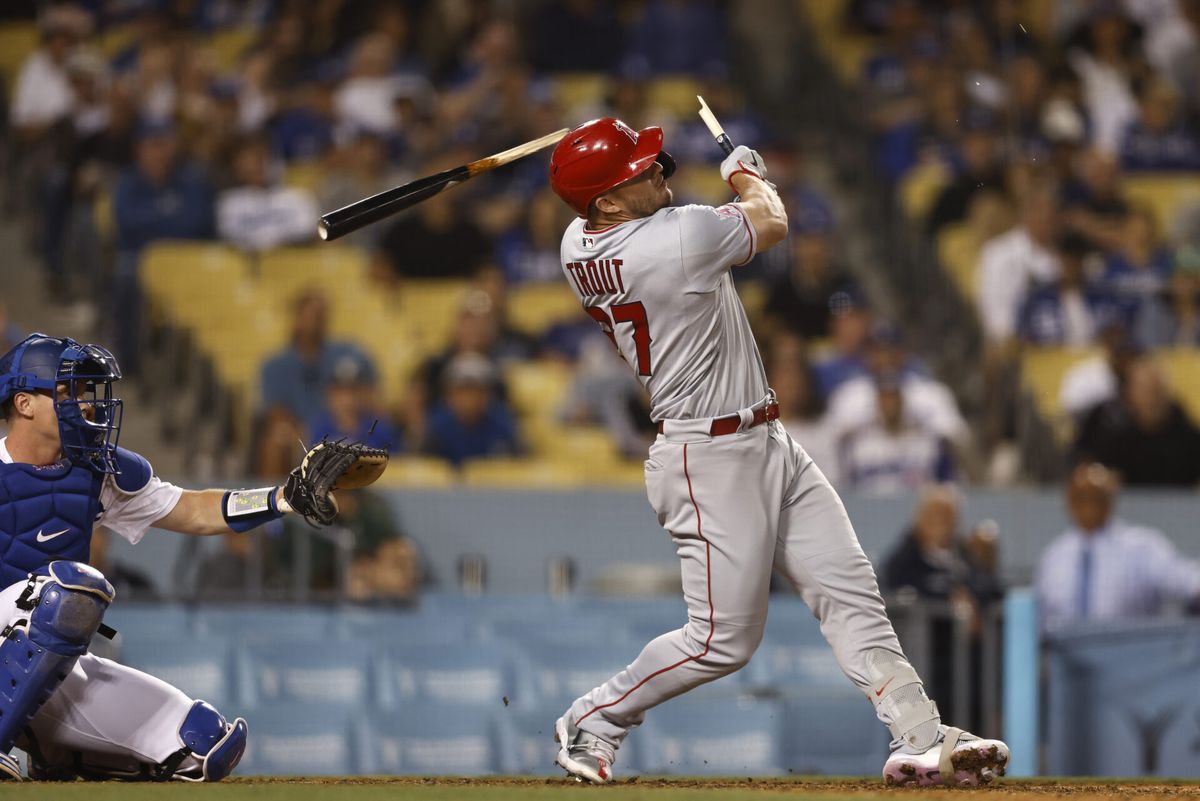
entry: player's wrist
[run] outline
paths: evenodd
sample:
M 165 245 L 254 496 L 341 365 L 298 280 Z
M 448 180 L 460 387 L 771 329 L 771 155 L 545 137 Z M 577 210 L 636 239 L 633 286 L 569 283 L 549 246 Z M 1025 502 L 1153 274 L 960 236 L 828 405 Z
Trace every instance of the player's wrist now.
M 282 517 L 290 509 L 285 500 L 279 497 L 279 486 L 246 490 L 229 490 L 222 496 L 221 509 L 225 524 L 234 532 L 243 533 Z

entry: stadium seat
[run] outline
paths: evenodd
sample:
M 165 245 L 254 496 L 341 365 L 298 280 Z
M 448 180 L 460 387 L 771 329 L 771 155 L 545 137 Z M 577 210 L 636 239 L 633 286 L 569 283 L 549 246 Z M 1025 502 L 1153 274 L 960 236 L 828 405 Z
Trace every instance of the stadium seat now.
M 898 192 L 902 209 L 910 220 L 923 222 L 928 216 L 940 192 L 950 179 L 950 173 L 940 158 L 923 162 L 910 170 L 901 180 Z
M 140 276 L 143 288 L 152 301 L 163 305 L 168 313 L 188 325 L 195 326 L 208 322 L 208 313 L 223 305 L 232 292 L 231 288 L 243 285 L 249 278 L 248 262 L 243 255 L 224 245 L 190 242 L 157 242 L 148 246 L 141 257 Z
M 649 772 L 682 775 L 776 775 L 784 772 L 783 734 L 785 726 L 784 707 L 777 703 L 751 699 L 696 701 L 689 696 L 659 706 L 647 718 L 644 734 L 637 736 L 637 745 L 642 751 L 645 767 Z
M 553 76 L 553 92 L 558 103 L 567 115 L 587 107 L 598 107 L 603 103 L 609 87 L 609 79 L 604 73 L 570 73 Z
M 702 94 L 702 86 L 693 76 L 680 74 L 655 78 L 648 83 L 646 95 L 646 106 L 657 111 L 665 111 L 671 116 L 681 119 L 693 119 L 699 106 L 696 95 Z
M 293 641 L 278 641 L 247 646 L 243 651 L 243 700 L 251 706 L 289 701 L 299 704 L 318 703 L 343 704 L 349 706 L 365 705 L 371 698 L 374 656 L 373 645 L 370 641 L 348 640 L 333 641 L 312 637 Z
M 890 736 L 886 727 L 876 718 L 872 704 L 862 693 L 851 687 L 841 692 L 822 688 L 788 701 L 784 708 L 784 725 L 785 766 L 796 774 L 855 775 L 877 776 L 887 755 Z
M 558 409 L 564 402 L 572 380 L 571 368 L 559 363 L 544 361 L 531 361 L 511 364 L 507 369 L 505 375 L 511 401 L 520 415 L 536 414 L 544 415 L 546 410 Z
M 515 458 L 472 459 L 464 463 L 462 475 L 466 485 L 474 487 L 563 489 L 581 486 L 587 482 L 581 467 L 553 461 Z
M 1102 355 L 1102 351 L 1095 349 L 1044 347 L 1027 347 L 1021 353 L 1021 385 L 1028 389 L 1040 414 L 1053 426 L 1060 441 L 1067 439 L 1071 432 L 1071 426 L 1059 401 L 1059 393 L 1063 378 L 1070 368 L 1081 361 Z
M 183 605 L 175 603 L 122 602 L 119 597 L 114 604 L 106 611 L 104 618 L 105 623 L 118 631 L 122 638 L 131 641 L 155 638 L 170 638 L 186 635 L 191 631 L 192 617 Z
M 352 722 L 361 714 L 349 708 L 335 705 L 282 703 L 258 709 L 246 716 L 250 731 L 246 752 L 236 775 L 349 775 L 361 772 L 363 768 L 358 756 L 362 750 Z
M 514 699 L 517 694 L 513 680 L 512 660 L 508 649 L 495 643 L 479 643 L 431 645 L 418 650 L 403 646 L 387 647 L 382 664 L 377 695 L 384 706 L 405 706 L 420 700 L 451 704 L 486 706 L 501 704 L 504 698 Z
M 0 26 L 0 71 L 7 81 L 7 97 L 11 98 L 20 69 L 26 58 L 37 49 L 40 39 L 37 25 L 33 22 L 7 22 Z
M 417 456 L 398 456 L 390 459 L 386 470 L 376 485 L 381 488 L 439 488 L 452 486 L 457 483 L 458 477 L 453 467 L 446 461 L 438 458 Z
M 1155 357 L 1165 372 L 1171 387 L 1183 407 L 1193 421 L 1200 421 L 1200 350 L 1193 348 L 1171 348 L 1155 351 Z
M 241 702 L 237 695 L 233 678 L 231 647 L 226 638 L 209 636 L 197 639 L 180 630 L 172 637 L 140 635 L 132 629 L 122 633 L 118 659 L 121 663 L 154 676 L 178 688 L 191 697 L 205 700 L 224 711 L 232 707 L 231 702 Z
M 471 642 L 476 638 L 476 624 L 469 618 L 462 615 L 438 615 L 423 611 L 413 612 L 396 610 L 352 608 L 340 614 L 335 625 L 339 639 L 347 639 L 374 643 L 385 646 L 420 648 L 438 645 L 456 645 Z
M 478 775 L 513 771 L 515 767 L 515 744 L 510 737 L 502 736 L 495 719 L 504 709 L 497 699 L 497 710 L 425 702 L 407 705 L 396 713 L 375 713 L 370 715 L 365 756 L 368 772 L 391 774 L 444 775 Z
M 335 612 L 330 608 L 311 606 L 279 606 L 240 604 L 227 606 L 221 605 L 202 606 L 197 609 L 194 622 L 197 633 L 203 635 L 222 635 L 245 642 L 254 643 L 275 639 L 312 640 L 324 638 L 332 632 Z
M 508 322 L 516 330 L 531 337 L 541 335 L 551 326 L 559 322 L 580 319 L 583 314 L 580 301 L 564 280 L 550 282 L 528 283 L 513 287 L 508 294 Z
M 1123 181 L 1123 189 L 1128 199 L 1135 203 L 1149 206 L 1154 212 L 1159 230 L 1168 234 L 1172 232 L 1179 211 L 1186 205 L 1200 202 L 1200 173 L 1176 172 L 1178 173 L 1135 173 L 1126 175 Z
M 938 234 L 936 243 L 939 262 L 958 288 L 961 295 L 973 304 L 977 300 L 978 289 L 976 270 L 979 247 L 975 232 L 968 223 L 956 223 L 945 226 Z

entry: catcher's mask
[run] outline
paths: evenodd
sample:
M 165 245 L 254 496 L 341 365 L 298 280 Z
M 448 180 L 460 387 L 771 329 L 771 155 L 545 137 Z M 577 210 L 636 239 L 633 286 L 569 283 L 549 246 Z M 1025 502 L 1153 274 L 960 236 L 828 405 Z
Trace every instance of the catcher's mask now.
M 56 338 L 35 332 L 0 358 L 0 404 L 21 392 L 44 390 L 53 397 L 63 453 L 73 463 L 102 473 L 119 474 L 115 453 L 122 420 L 122 400 L 113 397 L 113 383 L 121 378 L 121 371 L 113 354 L 101 346 L 81 343 L 69 338 Z M 58 385 L 64 385 L 65 397 L 59 398 Z

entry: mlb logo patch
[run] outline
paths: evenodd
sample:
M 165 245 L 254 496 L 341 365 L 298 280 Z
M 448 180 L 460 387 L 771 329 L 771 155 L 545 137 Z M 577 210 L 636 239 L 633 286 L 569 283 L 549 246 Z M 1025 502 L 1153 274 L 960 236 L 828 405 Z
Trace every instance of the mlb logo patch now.
M 586 249 L 593 249 L 595 246 L 595 242 L 594 237 L 590 236 L 582 236 L 582 247 Z

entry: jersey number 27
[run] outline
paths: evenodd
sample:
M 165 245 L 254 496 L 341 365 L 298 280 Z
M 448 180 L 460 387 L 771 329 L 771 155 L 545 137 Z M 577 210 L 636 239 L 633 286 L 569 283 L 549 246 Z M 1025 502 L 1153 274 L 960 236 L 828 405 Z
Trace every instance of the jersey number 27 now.
M 641 301 L 614 305 L 611 308 L 611 319 L 602 307 L 596 306 L 585 307 L 585 312 L 594 318 L 620 353 L 614 333 L 615 324 L 632 323 L 637 356 L 637 371 L 640 376 L 652 376 L 652 369 L 650 348 L 651 340 L 645 307 Z

